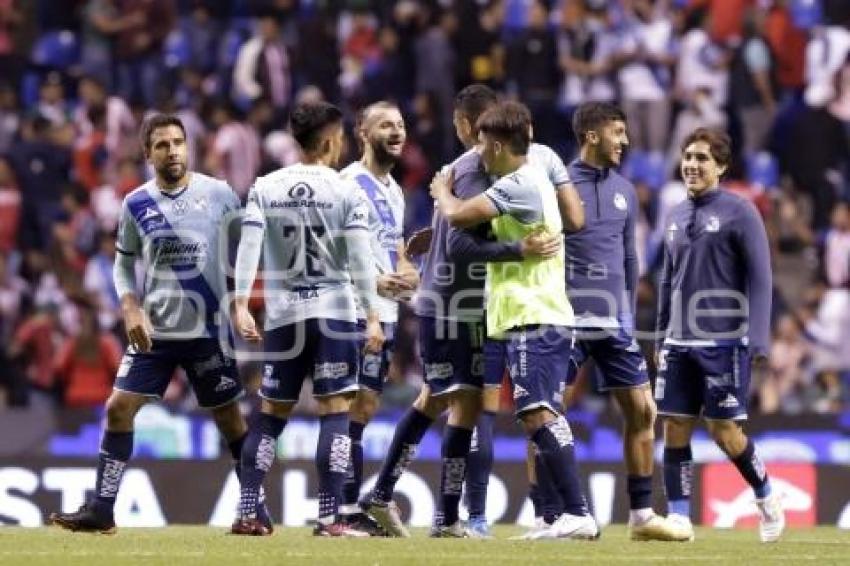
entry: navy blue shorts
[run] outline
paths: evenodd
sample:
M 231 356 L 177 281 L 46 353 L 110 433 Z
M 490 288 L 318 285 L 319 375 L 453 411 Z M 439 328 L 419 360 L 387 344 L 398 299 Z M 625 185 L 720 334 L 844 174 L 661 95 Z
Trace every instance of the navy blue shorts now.
M 487 388 L 501 386 L 507 366 L 507 349 L 508 341 L 503 339 L 498 339 L 486 338 L 484 345 L 484 387 Z
M 483 385 L 484 362 L 483 355 L 483 346 L 485 333 L 483 322 L 455 322 L 423 316 L 419 318 L 419 331 L 420 350 L 424 368 L 425 382 L 429 387 L 431 395 L 440 395 L 462 389 L 471 389 L 480 390 Z
M 588 358 L 593 358 L 596 365 L 595 374 L 599 391 L 640 387 L 649 382 L 646 362 L 635 338 L 623 329 L 580 328 L 575 330 L 575 341 L 566 385 L 572 385 L 576 379 L 578 371 Z
M 512 384 L 516 415 L 540 408 L 546 408 L 559 415 L 562 410 L 562 399 L 566 383 L 567 370 L 570 362 L 572 345 L 572 331 L 566 327 L 546 325 L 533 325 L 508 332 L 507 356 Z
M 168 386 L 177 367 L 183 368 L 194 391 L 200 406 L 206 408 L 215 408 L 232 402 L 244 393 L 234 360 L 224 354 L 217 338 L 200 338 L 188 340 L 153 340 L 151 351 L 145 353 L 136 352 L 134 348 L 128 348 L 120 363 L 114 387 L 118 390 L 153 397 L 161 398 Z
M 381 323 L 385 339 L 382 349 L 379 354 L 365 353 L 365 332 L 366 324 L 365 320 L 359 320 L 357 325 L 360 338 L 358 344 L 361 360 L 359 371 L 358 384 L 361 389 L 367 389 L 378 393 L 382 393 L 394 349 L 394 340 L 396 328 L 396 323 Z
M 745 420 L 747 416 L 747 403 L 750 379 L 750 356 L 747 348 L 741 346 L 691 347 L 664 346 L 659 354 L 659 369 L 654 392 L 660 415 L 699 417 L 701 413 L 705 418 L 721 420 Z
M 360 341 L 356 323 L 333 319 L 307 319 L 270 330 L 265 333 L 265 348 L 267 359 L 264 369 L 260 396 L 273 401 L 298 401 L 304 380 L 308 377 L 313 378 L 313 396 L 321 397 L 356 391 L 359 359 L 358 345 Z

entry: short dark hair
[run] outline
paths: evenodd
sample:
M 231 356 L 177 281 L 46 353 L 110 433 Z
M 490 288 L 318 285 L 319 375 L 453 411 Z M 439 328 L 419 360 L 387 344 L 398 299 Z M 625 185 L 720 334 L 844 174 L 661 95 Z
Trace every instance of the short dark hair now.
M 574 113 L 572 120 L 572 126 L 574 134 L 580 145 L 586 141 L 586 134 L 591 131 L 595 131 L 612 121 L 626 121 L 625 114 L 620 108 L 613 104 L 604 102 L 589 102 L 580 105 Z
M 340 109 L 332 104 L 322 101 L 300 103 L 294 107 L 290 116 L 290 131 L 295 139 L 307 154 L 317 150 L 322 140 L 322 131 L 325 127 L 342 122 L 342 113 Z
M 714 128 L 700 127 L 689 134 L 684 140 L 681 147 L 682 153 L 691 144 L 697 142 L 704 142 L 708 144 L 710 153 L 716 162 L 721 166 L 728 167 L 732 162 L 731 140 L 728 134 L 721 130 Z
M 149 151 L 152 143 L 151 137 L 154 131 L 157 129 L 169 126 L 175 126 L 180 128 L 185 138 L 187 136 L 185 127 L 180 118 L 174 115 L 157 113 L 149 117 L 143 122 L 140 135 L 142 144 L 146 152 Z
M 532 122 L 531 115 L 527 107 L 519 102 L 511 101 L 505 101 L 489 108 L 481 115 L 477 122 L 477 129 L 486 135 L 494 137 L 503 142 L 508 146 L 511 152 L 517 155 L 526 155 L 531 141 L 531 126 Z
M 486 85 L 480 84 L 473 84 L 464 88 L 455 96 L 454 109 L 465 117 L 473 127 L 475 129 L 479 118 L 486 110 L 499 102 L 499 98 L 496 92 Z

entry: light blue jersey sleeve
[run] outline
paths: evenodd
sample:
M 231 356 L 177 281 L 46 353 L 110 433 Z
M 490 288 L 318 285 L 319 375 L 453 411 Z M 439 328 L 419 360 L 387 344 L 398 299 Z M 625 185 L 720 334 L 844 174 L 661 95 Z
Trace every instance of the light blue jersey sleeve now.
M 117 234 L 116 247 L 118 252 L 127 255 L 140 256 L 142 252 L 142 240 L 134 217 L 129 208 L 126 198 L 122 204 Z
M 544 144 L 534 144 L 530 145 L 528 156 L 529 163 L 543 170 L 546 174 L 549 180 L 556 188 L 571 182 L 568 171 L 563 161 L 554 150 Z
M 236 254 L 235 267 L 235 292 L 237 296 L 244 297 L 249 295 L 255 279 L 262 251 L 263 239 L 265 228 L 265 218 L 260 204 L 258 191 L 256 185 L 250 189 L 242 221 L 241 234 Z
M 539 189 L 534 185 L 533 177 L 526 175 L 521 169 L 501 178 L 484 193 L 496 207 L 500 215 L 510 215 L 525 224 L 530 224 L 542 219 L 542 209 Z
M 361 306 L 367 312 L 374 308 L 378 299 L 376 283 L 376 267 L 371 251 L 371 236 L 368 223 L 369 205 L 365 195 L 360 190 L 348 192 L 345 213 L 343 221 L 351 280 L 355 288 Z

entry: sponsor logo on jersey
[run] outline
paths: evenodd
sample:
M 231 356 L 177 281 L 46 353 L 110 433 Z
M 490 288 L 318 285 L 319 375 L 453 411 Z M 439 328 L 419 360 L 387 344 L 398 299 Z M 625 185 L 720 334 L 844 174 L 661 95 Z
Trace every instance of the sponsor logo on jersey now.
M 736 398 L 730 393 L 727 393 L 727 397 L 718 403 L 718 406 L 724 408 L 735 408 L 740 406 L 740 404 Z
M 315 195 L 315 191 L 307 183 L 299 182 L 294 185 L 288 192 L 288 196 L 293 199 L 313 199 Z
M 287 201 L 273 200 L 269 203 L 270 208 L 313 208 L 325 210 L 332 209 L 334 205 L 331 202 L 303 199 Z
M 323 379 L 336 379 L 348 376 L 349 374 L 349 364 L 345 362 L 327 362 L 314 365 L 313 381 Z
M 437 379 L 449 379 L 453 374 L 453 364 L 450 362 L 445 362 L 441 363 L 433 363 L 425 364 L 425 377 L 426 381 Z
M 202 196 L 195 198 L 192 204 L 194 210 L 198 211 L 202 211 L 207 210 L 209 206 L 209 202 L 207 196 Z
M 514 384 L 513 399 L 516 400 L 529 396 L 528 391 L 520 385 Z
M 234 388 L 237 384 L 235 380 L 222 374 L 219 378 L 219 384 L 215 388 L 215 392 L 222 392 Z

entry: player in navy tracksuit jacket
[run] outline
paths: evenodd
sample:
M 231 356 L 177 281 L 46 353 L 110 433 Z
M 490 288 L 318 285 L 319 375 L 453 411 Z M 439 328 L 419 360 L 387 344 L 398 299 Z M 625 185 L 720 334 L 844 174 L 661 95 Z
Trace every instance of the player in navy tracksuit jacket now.
M 769 250 L 765 228 L 757 211 L 751 203 L 718 187 L 719 179 L 728 167 L 731 154 L 728 135 L 701 127 L 687 137 L 682 147 L 681 172 L 690 197 L 672 210 L 665 227 L 664 262 L 660 281 L 658 327 L 661 336 L 658 352 L 659 373 L 655 393 L 660 415 L 664 416 L 665 449 L 664 454 L 665 482 L 671 515 L 688 524 L 692 462 L 690 439 L 698 417 L 704 416 L 709 433 L 754 490 L 760 516 L 760 535 L 763 542 L 777 541 L 785 525 L 778 493 L 772 492 L 766 469 L 739 423 L 745 419 L 751 362 L 763 363 L 768 351 L 772 283 Z
M 581 147 L 579 158 L 568 166 L 569 175 L 577 190 L 585 211 L 585 228 L 566 237 L 567 266 L 566 285 L 575 314 L 576 343 L 573 351 L 568 384 L 573 381 L 579 367 L 590 357 L 596 362 L 599 389 L 612 392 L 624 416 L 624 458 L 628 474 L 626 485 L 630 500 L 629 533 L 633 540 L 681 540 L 690 536 L 690 531 L 671 524 L 653 512 L 651 503 L 654 460 L 654 428 L 656 408 L 649 385 L 646 362 L 634 337 L 635 295 L 639 273 L 635 239 L 635 227 L 638 211 L 637 197 L 633 185 L 616 171 L 628 142 L 625 117 L 620 109 L 608 103 L 586 103 L 579 107 L 573 117 L 573 128 Z

